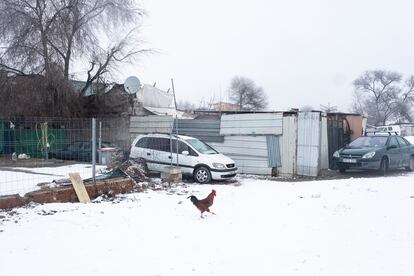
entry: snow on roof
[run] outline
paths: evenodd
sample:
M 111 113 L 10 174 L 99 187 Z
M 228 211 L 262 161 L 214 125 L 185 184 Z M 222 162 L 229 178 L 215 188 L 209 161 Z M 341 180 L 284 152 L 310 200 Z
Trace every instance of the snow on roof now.
M 183 116 L 185 112 L 179 111 L 174 108 L 168 108 L 154 107 L 144 106 L 145 109 L 155 114 L 156 115 L 169 115 L 176 116 L 179 118 L 183 117 Z

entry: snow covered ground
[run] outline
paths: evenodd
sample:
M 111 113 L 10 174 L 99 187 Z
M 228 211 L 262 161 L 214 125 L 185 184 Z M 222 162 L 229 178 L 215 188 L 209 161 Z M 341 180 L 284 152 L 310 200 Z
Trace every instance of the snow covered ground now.
M 57 179 L 68 178 L 68 174 L 71 172 L 79 172 L 82 178 L 88 178 L 92 177 L 92 168 L 90 164 L 72 164 L 74 165 L 69 165 L 57 167 L 25 168 L 21 167 L 12 167 L 2 168 L 0 171 L 0 195 L 7 195 L 19 193 L 21 196 L 28 192 L 40 189 L 40 188 L 37 184 L 46 182 L 50 182 Z M 97 171 L 106 167 L 104 166 L 96 166 Z
M 0 213 L 3 218 L 0 224 L 0 275 L 221 275 L 400 275 L 414 275 L 414 222 L 413 218 L 414 202 L 414 172 L 406 175 L 372 178 L 358 178 L 305 182 L 280 182 L 252 179 L 239 179 L 240 185 L 190 185 L 186 188 L 177 188 L 173 195 L 163 191 L 132 194 L 111 201 L 100 201 L 89 204 L 49 204 L 17 209 L 17 214 Z M 212 210 L 218 213 L 201 220 L 199 213 L 186 197 L 192 193 L 200 197 L 206 196 L 213 187 L 218 192 Z

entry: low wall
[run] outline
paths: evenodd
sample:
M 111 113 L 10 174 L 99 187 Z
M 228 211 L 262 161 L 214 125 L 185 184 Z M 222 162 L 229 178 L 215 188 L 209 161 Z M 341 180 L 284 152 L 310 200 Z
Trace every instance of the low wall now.
M 61 203 L 66 202 L 79 202 L 78 198 L 72 185 L 60 187 L 51 189 L 35 191 L 27 193 L 23 197 L 17 194 L 16 195 L 0 196 L 0 209 L 9 209 L 23 206 L 31 202 L 40 203 L 48 203 L 57 202 Z M 127 193 L 134 191 L 138 188 L 142 192 L 141 188 L 137 187 L 131 179 L 127 178 L 119 178 L 117 179 L 112 179 L 103 181 L 99 181 L 95 184 L 91 183 L 85 183 L 85 186 L 90 198 L 94 199 L 102 195 L 107 194 L 113 195 Z

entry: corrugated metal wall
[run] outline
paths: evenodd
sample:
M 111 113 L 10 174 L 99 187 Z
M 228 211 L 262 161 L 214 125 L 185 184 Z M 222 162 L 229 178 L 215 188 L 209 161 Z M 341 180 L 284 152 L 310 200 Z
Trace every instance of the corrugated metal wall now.
M 327 122 L 327 118 L 326 116 L 322 116 L 321 123 L 321 135 L 320 154 L 320 162 L 321 166 L 320 169 L 329 169 L 329 158 L 328 141 Z
M 317 176 L 321 168 L 326 168 L 329 160 L 327 126 L 326 118 L 321 118 L 321 112 L 300 112 L 291 114 L 275 113 L 267 113 L 223 115 L 221 121 L 205 120 L 179 119 L 178 124 L 179 134 L 196 137 L 208 143 L 222 153 L 234 159 L 241 173 L 272 175 L 272 167 L 278 167 L 279 175 L 288 177 L 296 175 Z M 170 116 L 135 116 L 130 118 L 130 133 L 133 139 L 137 134 L 156 132 L 169 133 L 173 130 L 174 119 Z
M 281 135 L 283 126 L 283 113 L 256 113 L 254 114 L 245 114 L 223 115 L 221 119 L 221 124 L 220 135 L 263 135 L 267 134 L 274 135 Z
M 197 138 L 205 142 L 224 142 L 224 136 L 220 136 L 220 120 L 204 120 L 182 119 L 178 119 L 178 133 L 181 135 L 185 135 Z M 176 133 L 175 126 L 176 128 L 176 124 L 174 121 L 174 128 L 173 133 Z
M 208 143 L 220 152 L 228 156 L 234 160 L 239 169 L 239 173 L 265 175 L 271 175 L 272 169 L 268 167 L 268 159 L 267 140 L 266 136 L 226 136 L 224 139 L 224 143 Z
M 131 139 L 134 139 L 138 134 L 153 133 L 169 133 L 172 131 L 173 125 L 174 120 L 172 116 L 162 116 L 153 115 L 149 116 L 130 116 L 130 131 Z
M 282 166 L 279 172 L 281 176 L 288 177 L 296 175 L 296 155 L 297 133 L 297 118 L 295 114 L 291 114 L 293 115 L 283 117 L 283 134 L 281 144 L 281 160 Z
M 320 147 L 321 139 L 320 137 L 321 133 L 320 112 L 299 112 L 298 115 L 298 128 L 297 151 L 297 174 L 305 176 L 318 176 L 320 169 Z

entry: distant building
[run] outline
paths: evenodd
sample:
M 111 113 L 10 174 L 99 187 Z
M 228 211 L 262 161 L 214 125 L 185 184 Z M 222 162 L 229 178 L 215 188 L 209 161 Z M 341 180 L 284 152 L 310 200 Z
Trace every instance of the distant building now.
M 217 103 L 211 104 L 211 110 L 218 111 L 238 111 L 240 110 L 239 105 L 231 103 L 225 102 L 219 102 Z

